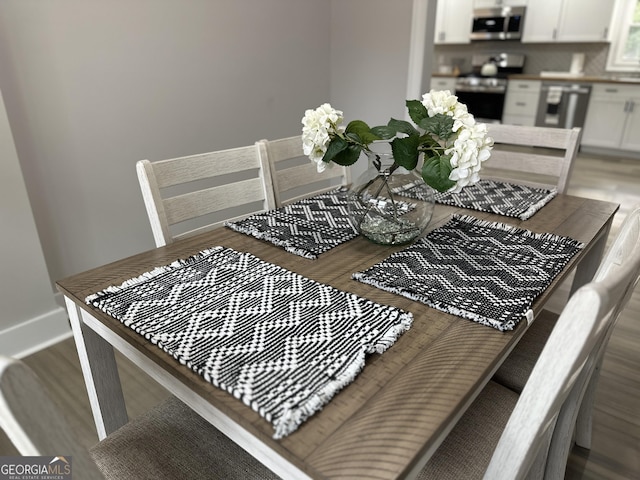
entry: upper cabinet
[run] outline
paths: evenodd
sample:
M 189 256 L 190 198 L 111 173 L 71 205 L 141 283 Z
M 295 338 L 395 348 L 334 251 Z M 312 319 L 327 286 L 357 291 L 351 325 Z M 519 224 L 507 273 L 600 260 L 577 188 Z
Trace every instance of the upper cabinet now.
M 537 0 L 527 4 L 522 42 L 600 42 L 608 40 L 608 29 L 612 14 L 615 0 Z
M 434 44 L 461 44 L 470 43 L 470 34 L 472 21 L 473 5 L 473 0 L 447 0 L 437 2 L 437 10 L 435 22 L 435 31 Z

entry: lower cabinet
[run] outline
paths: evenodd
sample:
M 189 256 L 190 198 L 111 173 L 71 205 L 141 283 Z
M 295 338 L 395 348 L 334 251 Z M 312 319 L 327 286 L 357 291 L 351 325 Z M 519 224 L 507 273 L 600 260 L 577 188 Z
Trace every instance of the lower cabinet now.
M 503 113 L 502 122 L 506 124 L 529 126 L 534 126 L 535 124 L 539 98 L 541 89 L 541 81 L 535 80 L 509 80 L 506 95 Z
M 605 148 L 640 152 L 640 86 L 611 84 L 593 84 L 586 119 L 583 131 L 581 145 Z
M 431 77 L 430 88 L 432 90 L 440 91 L 443 90 L 449 90 L 453 94 L 455 91 L 457 77 L 454 76 L 450 77 Z

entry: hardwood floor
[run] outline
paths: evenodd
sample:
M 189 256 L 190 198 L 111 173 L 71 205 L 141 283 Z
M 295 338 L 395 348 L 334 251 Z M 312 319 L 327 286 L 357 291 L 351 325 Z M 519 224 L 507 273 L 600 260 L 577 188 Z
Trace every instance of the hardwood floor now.
M 576 447 L 570 456 L 566 479 L 640 479 L 640 287 L 635 292 L 628 307 L 621 317 L 607 349 L 599 383 L 594 415 L 593 446 L 589 451 Z M 89 446 L 97 441 L 95 430 L 73 340 L 69 339 L 26 358 L 26 362 L 38 373 L 68 416 L 82 443 Z M 569 190 L 570 194 L 613 201 L 622 204 L 612 233 L 616 232 L 622 220 L 631 207 L 640 202 L 640 161 L 618 158 L 602 158 L 581 153 L 574 168 Z M 133 418 L 169 395 L 145 374 L 123 357 L 117 356 L 129 416 Z M 0 456 L 17 454 L 15 449 L 0 431 Z M 563 300 L 559 294 L 556 307 L 561 309 Z

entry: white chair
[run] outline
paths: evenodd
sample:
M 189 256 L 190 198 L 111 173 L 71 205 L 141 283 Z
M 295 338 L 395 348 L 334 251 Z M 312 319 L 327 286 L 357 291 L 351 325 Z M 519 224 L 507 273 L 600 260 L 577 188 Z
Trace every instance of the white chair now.
M 69 425 L 34 372 L 22 361 L 0 355 L 0 426 L 21 454 L 27 456 L 71 456 L 73 478 L 90 480 L 99 479 L 161 479 L 174 480 L 179 478 L 198 479 L 274 479 L 278 477 L 176 398 L 172 397 L 124 426 L 88 450 L 78 443 Z
M 581 128 L 566 129 L 557 128 L 521 126 L 502 124 L 488 124 L 488 132 L 495 142 L 490 159 L 483 163 L 481 177 L 507 182 L 511 181 L 536 187 L 556 187 L 559 193 L 566 193 L 574 161 L 578 151 L 581 134 Z
M 493 381 L 488 384 L 424 468 L 418 478 L 425 479 L 483 478 L 487 479 L 564 478 L 567 450 L 571 440 L 571 430 L 580 400 L 616 321 L 640 279 L 640 243 L 639 210 L 635 210 L 627 220 L 602 266 L 600 278 L 580 288 L 569 300 L 550 335 L 531 374 L 520 395 Z
M 265 158 L 266 154 L 259 151 L 265 146 L 257 141 L 254 145 L 152 162 L 144 159 L 136 163 L 138 177 L 156 245 L 163 246 L 176 239 L 220 226 L 226 221 L 232 221 L 250 214 L 275 208 L 270 168 Z
M 327 191 L 342 185 L 350 184 L 350 168 L 332 164 L 319 174 L 316 167 L 303 153 L 301 135 L 273 140 L 261 140 L 265 147 L 260 153 L 266 153 L 267 159 L 265 160 L 270 166 L 276 204 L 279 207 L 286 204 Z
M 573 435 L 576 444 L 587 449 L 591 448 L 592 414 L 600 369 L 608 341 L 613 329 L 612 325 L 591 359 L 592 365 L 585 377 L 580 379 L 582 387 L 576 390 L 566 405 L 562 424 L 557 429 L 557 440 L 552 450 L 547 468 L 551 478 L 562 477 L 566 467 L 566 463 L 572 444 Z M 555 324 L 558 315 L 546 311 L 544 318 L 537 318 L 492 379 L 516 392 L 522 392 Z M 603 282 L 624 263 L 632 262 L 634 253 L 640 248 L 640 204 L 632 209 L 623 222 L 617 235 L 594 277 L 594 282 Z

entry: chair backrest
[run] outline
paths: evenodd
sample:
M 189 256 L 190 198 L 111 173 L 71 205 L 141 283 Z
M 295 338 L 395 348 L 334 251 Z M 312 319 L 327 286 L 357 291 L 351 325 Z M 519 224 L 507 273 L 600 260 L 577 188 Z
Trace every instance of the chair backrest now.
M 569 424 L 575 421 L 574 406 L 567 411 L 565 403 L 570 396 L 581 396 L 595 366 L 598 357 L 620 313 L 628 301 L 640 278 L 640 207 L 628 214 L 613 245 L 603 261 L 597 278 L 574 293 L 563 310 L 522 392 L 519 400 L 500 439 L 485 475 L 487 479 L 511 479 L 524 478 L 542 453 L 558 438 L 554 430 L 557 424 L 569 417 Z
M 521 126 L 502 124 L 489 124 L 487 128 L 490 137 L 494 139 L 494 146 L 489 159 L 483 165 L 480 177 L 504 181 L 511 181 L 536 187 L 555 187 L 559 193 L 566 193 L 574 161 L 577 155 L 581 133 L 581 128 L 566 129 L 557 128 Z
M 591 440 L 591 412 L 595 398 L 595 392 L 599 375 L 599 368 L 602 362 L 606 348 L 615 326 L 617 316 L 635 289 L 629 288 L 623 295 L 618 307 L 618 311 L 613 313 L 613 320 L 606 326 L 605 331 L 596 345 L 583 371 L 561 409 L 551 443 L 546 469 L 546 477 L 551 478 L 564 478 L 567 460 L 573 443 L 574 434 L 577 442 L 579 436 L 587 436 L 589 445 Z M 640 249 L 640 204 L 627 214 L 609 250 L 602 261 L 594 277 L 594 282 L 608 282 L 610 277 L 615 277 L 623 266 L 634 263 Z M 583 415 L 583 421 L 577 422 L 579 415 Z
M 96 466 L 87 450 L 77 442 L 69 425 L 59 409 L 52 400 L 35 373 L 23 361 L 0 355 L 0 427 L 23 456 L 51 456 L 52 460 L 57 456 L 71 455 L 72 471 L 83 472 L 82 478 L 93 479 L 103 479 L 102 475 Z
M 176 239 L 220 226 L 226 221 L 232 221 L 250 214 L 275 208 L 270 168 L 265 159 L 266 153 L 259 151 L 265 147 L 260 141 L 253 145 L 152 162 L 145 160 L 137 162 L 137 173 L 156 245 L 163 246 Z
M 348 167 L 344 167 L 334 164 L 329 165 L 323 172 L 317 172 L 316 165 L 309 160 L 303 152 L 301 135 L 274 140 L 261 140 L 266 148 L 260 152 L 266 152 L 271 170 L 271 175 L 273 180 L 275 201 L 278 207 L 291 202 L 327 191 L 338 186 L 350 183 L 350 171 Z

